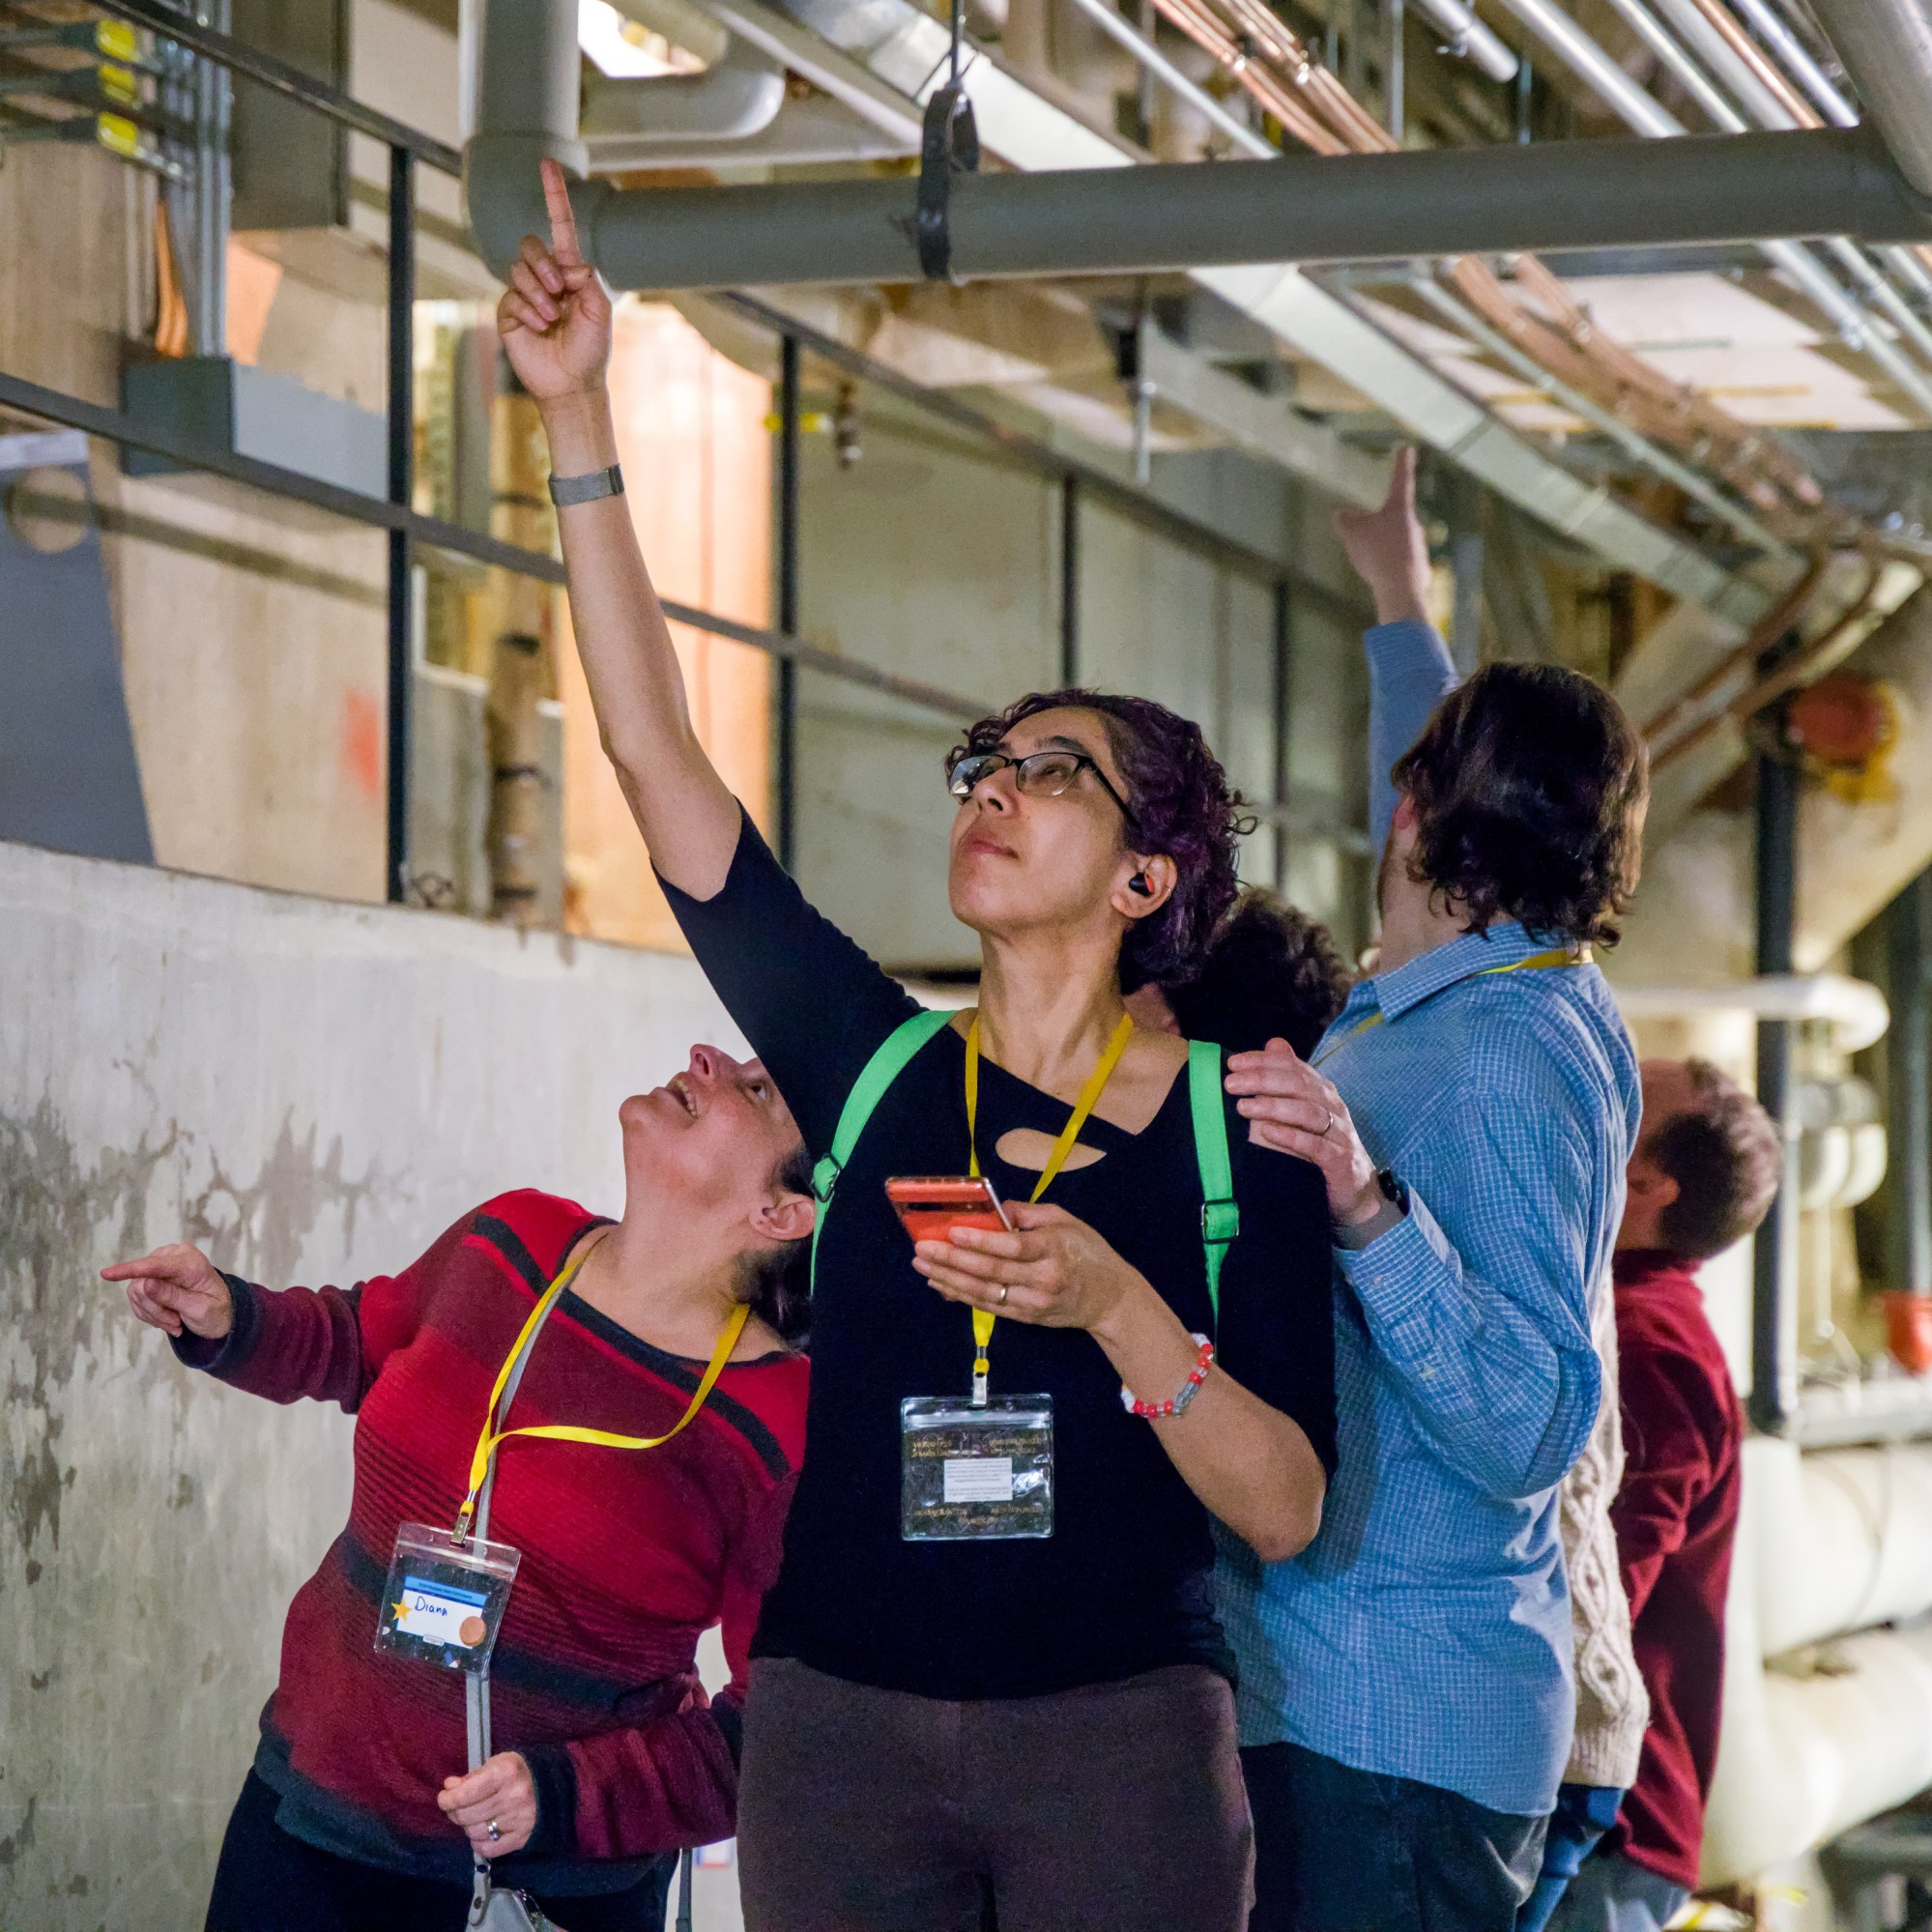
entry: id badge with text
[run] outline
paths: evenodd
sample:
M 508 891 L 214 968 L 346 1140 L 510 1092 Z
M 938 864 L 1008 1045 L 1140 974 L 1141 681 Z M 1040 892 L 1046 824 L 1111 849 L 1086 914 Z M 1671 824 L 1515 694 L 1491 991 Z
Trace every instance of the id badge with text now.
M 983 1408 L 954 1398 L 912 1398 L 902 1401 L 902 1537 L 908 1541 L 1045 1538 L 1053 1534 L 1053 1398 L 1043 1395 L 995 1397 Z
M 447 1528 L 409 1521 L 398 1530 L 380 1615 L 375 1648 L 442 1667 L 476 1673 L 488 1664 L 521 1555 L 513 1546 L 473 1537 L 459 1543 Z

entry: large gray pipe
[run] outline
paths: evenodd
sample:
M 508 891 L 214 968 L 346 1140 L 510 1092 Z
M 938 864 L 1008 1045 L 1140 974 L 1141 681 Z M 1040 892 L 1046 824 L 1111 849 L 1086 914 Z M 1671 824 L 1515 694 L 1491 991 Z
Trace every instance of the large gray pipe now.
M 1849 234 L 1875 241 L 1932 240 L 1932 201 L 1912 193 L 1876 141 L 1859 131 L 1824 130 L 1674 140 L 1558 143 L 1324 159 L 964 176 L 954 183 L 951 216 L 954 272 L 960 278 L 1161 271 L 1254 262 L 1316 263 L 1534 249 L 1734 243 L 1777 236 Z M 596 182 L 575 189 L 591 254 L 614 286 L 636 289 L 915 281 L 914 183 L 899 179 L 617 192 Z M 479 238 L 504 235 L 503 223 L 476 220 Z
M 588 170 L 588 153 L 578 134 L 580 65 L 575 5 L 533 4 L 533 0 L 461 0 L 461 32 L 465 196 L 479 252 L 498 274 L 505 272 L 523 235 L 547 233 L 538 164 L 543 158 L 558 159 L 571 176 L 582 177 Z
M 634 78 L 589 77 L 584 92 L 580 130 L 599 167 L 611 165 L 602 149 L 619 144 L 644 155 L 653 148 L 742 141 L 765 131 L 777 118 L 786 99 L 786 81 L 783 64 L 735 39 L 720 57 L 701 72 Z M 626 165 L 651 165 L 647 159 Z
M 1907 179 L 1923 194 L 1932 194 L 1932 19 L 1920 0 L 1811 0 L 1812 8 Z

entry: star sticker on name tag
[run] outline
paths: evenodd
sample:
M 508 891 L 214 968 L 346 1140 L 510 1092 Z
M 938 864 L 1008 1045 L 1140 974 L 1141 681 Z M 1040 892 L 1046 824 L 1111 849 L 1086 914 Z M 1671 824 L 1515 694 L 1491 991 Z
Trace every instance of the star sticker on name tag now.
M 397 1600 L 390 1605 L 392 1612 L 392 1621 L 399 1624 L 407 1615 L 410 1607 L 406 1600 Z

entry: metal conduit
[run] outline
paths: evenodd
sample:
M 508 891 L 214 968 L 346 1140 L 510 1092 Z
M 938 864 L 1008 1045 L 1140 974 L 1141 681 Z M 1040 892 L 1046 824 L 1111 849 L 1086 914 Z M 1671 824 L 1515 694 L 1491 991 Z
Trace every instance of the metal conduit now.
M 1789 222 L 1776 231 L 1745 238 L 1759 242 L 1769 262 L 1783 272 L 1838 328 L 1848 344 L 1866 352 L 1918 406 L 1932 416 L 1932 381 L 1887 338 L 1871 330 L 1855 302 L 1793 236 L 1853 236 L 1881 243 L 1908 239 L 1851 228 Z M 1634 130 L 1653 139 L 1687 137 L 1684 123 L 1627 75 L 1608 54 L 1550 0 L 1501 0 L 1505 5 Z M 1854 8 L 1864 0 L 1848 0 Z M 1912 187 L 1922 187 L 1915 175 Z
M 1609 0 L 1609 4 L 1687 89 L 1720 131 L 1741 132 L 1753 124 L 1770 130 L 1820 126 L 1820 119 L 1787 85 L 1782 95 L 1763 79 L 1705 14 L 1705 0 L 1658 0 L 1683 31 L 1691 35 L 1709 66 L 1732 92 L 1727 98 L 1689 50 L 1672 37 L 1650 10 L 1649 0 Z M 1925 359 L 1932 360 L 1932 332 L 1853 242 L 1832 236 L 1825 245 L 1865 296 Z M 1734 97 L 1749 109 L 1749 118 L 1731 103 Z M 1915 395 L 1923 403 L 1932 390 L 1928 383 L 1925 395 Z

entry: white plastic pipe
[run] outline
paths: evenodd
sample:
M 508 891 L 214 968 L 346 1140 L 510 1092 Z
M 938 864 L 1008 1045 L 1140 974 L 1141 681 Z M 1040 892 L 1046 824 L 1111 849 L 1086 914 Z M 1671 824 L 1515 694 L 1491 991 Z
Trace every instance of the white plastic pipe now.
M 786 100 L 784 66 L 764 52 L 733 39 L 720 58 L 697 73 L 618 78 L 592 75 L 584 90 L 581 130 L 594 160 L 601 140 L 620 140 L 633 150 L 746 140 L 771 127 Z
M 1491 79 L 1505 83 L 1515 78 L 1520 67 L 1516 56 L 1477 15 L 1465 0 L 1418 0 L 1418 5 L 1449 38 L 1449 50 L 1473 60 Z

